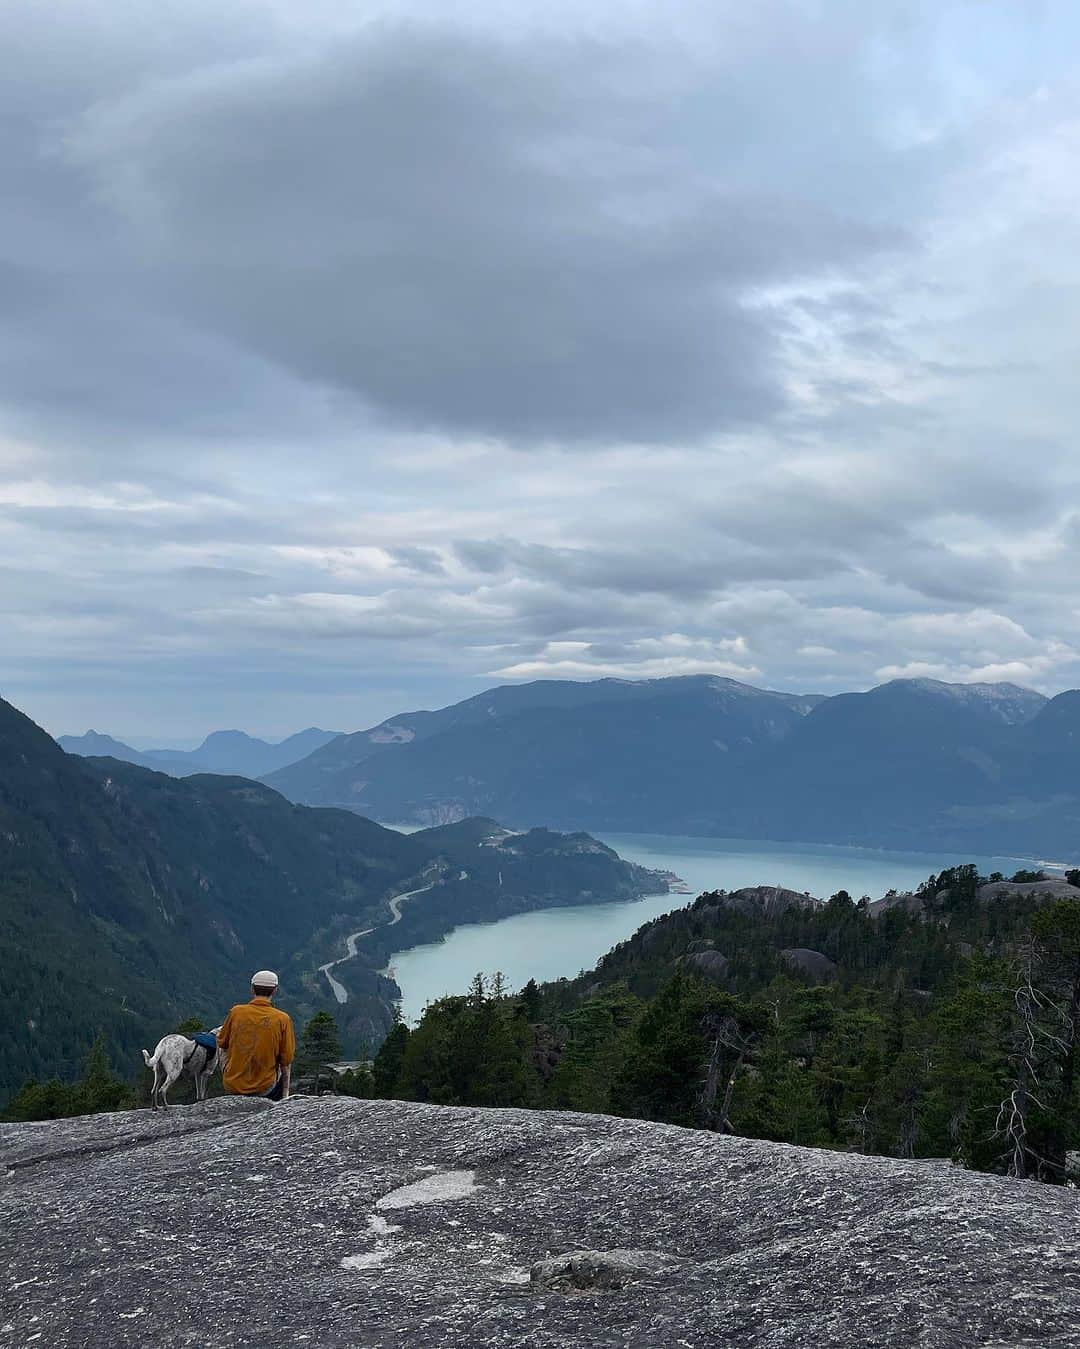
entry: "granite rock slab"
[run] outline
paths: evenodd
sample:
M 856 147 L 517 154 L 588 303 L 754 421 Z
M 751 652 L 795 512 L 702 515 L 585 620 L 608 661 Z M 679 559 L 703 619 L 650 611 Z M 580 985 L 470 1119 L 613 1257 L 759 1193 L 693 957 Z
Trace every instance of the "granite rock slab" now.
M 36 1125 L 0 1126 L 0 1347 L 306 1345 L 374 1349 L 565 1349 L 581 1346 L 633 1349 L 844 1349 L 848 1346 L 1080 1349 L 1080 1192 L 966 1173 L 943 1163 L 858 1157 L 605 1117 L 328 1098 L 296 1099 L 272 1106 L 234 1100 Z

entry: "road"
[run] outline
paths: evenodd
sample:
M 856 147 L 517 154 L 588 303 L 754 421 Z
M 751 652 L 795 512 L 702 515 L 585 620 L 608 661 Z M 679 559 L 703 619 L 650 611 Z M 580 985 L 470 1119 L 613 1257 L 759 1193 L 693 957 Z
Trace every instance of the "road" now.
M 319 966 L 319 971 L 324 974 L 338 1003 L 345 1004 L 348 1000 L 348 991 L 332 972 L 335 967 L 357 957 L 357 940 L 378 930 L 377 925 L 348 935 L 345 940 L 347 955 Z M 401 904 L 405 901 L 431 889 L 437 882 L 433 881 L 426 885 L 391 897 L 389 901 L 389 907 L 393 916 L 389 922 L 382 926 L 389 927 L 397 925 L 402 919 Z

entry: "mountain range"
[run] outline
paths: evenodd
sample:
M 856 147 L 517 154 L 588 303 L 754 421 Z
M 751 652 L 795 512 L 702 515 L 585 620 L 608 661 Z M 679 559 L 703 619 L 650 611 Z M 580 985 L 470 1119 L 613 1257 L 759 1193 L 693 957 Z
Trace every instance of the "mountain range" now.
M 293 801 L 350 808 L 380 820 L 428 825 L 482 813 L 514 825 L 774 839 L 965 853 L 1007 853 L 1073 860 L 1080 856 L 1080 788 L 1075 767 L 1080 738 L 1080 690 L 1051 697 L 1011 684 L 951 684 L 929 679 L 899 679 L 864 692 L 824 696 L 775 692 L 709 675 L 654 680 L 546 681 L 498 687 L 442 710 L 404 713 L 367 730 L 338 737 L 293 764 L 266 776 L 266 781 Z
M 472 813 L 465 801 L 500 802 L 509 819 L 595 818 L 610 828 L 662 826 L 684 813 L 686 799 L 695 795 L 701 772 L 725 755 L 780 742 L 823 699 L 761 690 L 726 679 L 700 676 L 656 680 L 542 681 L 497 687 L 440 711 L 404 713 L 371 729 L 340 737 L 267 780 L 293 800 L 358 808 L 384 820 L 430 824 Z
M 469 820 L 405 836 L 349 811 L 296 806 L 268 787 L 245 778 L 204 774 L 178 779 L 112 758 L 71 756 L 17 709 L 0 700 L 0 1099 L 26 1078 L 73 1073 L 99 1029 L 117 1065 L 138 1064 L 138 1052 L 191 1015 L 212 1026 L 244 994 L 252 969 L 269 966 L 282 974 L 282 1004 L 301 1019 L 322 1007 L 334 1008 L 348 1042 L 376 1041 L 391 1023 L 397 987 L 380 973 L 392 950 L 439 938 L 460 921 L 486 921 L 531 908 L 625 898 L 665 889 L 665 881 L 582 834 L 568 837 L 539 829 L 515 836 L 491 821 Z M 342 954 L 345 934 L 371 928 L 360 954 L 338 973 L 349 1000 L 339 1008 L 319 965 Z M 399 894 L 422 888 L 424 898 L 404 907 L 391 942 L 381 934 Z
M 80 736 L 63 735 L 57 741 L 66 752 L 82 756 L 109 757 L 180 777 L 204 772 L 259 778 L 306 757 L 341 734 L 310 727 L 279 742 L 271 742 L 253 737 L 239 730 L 223 730 L 210 733 L 197 749 L 189 751 L 167 748 L 138 750 L 109 735 L 90 730 Z

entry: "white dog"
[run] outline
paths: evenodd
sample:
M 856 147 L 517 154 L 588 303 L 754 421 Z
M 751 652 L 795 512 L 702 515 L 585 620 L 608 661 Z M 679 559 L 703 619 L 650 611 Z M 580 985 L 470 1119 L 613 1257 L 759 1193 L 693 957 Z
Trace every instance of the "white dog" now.
M 161 1037 L 152 1056 L 144 1049 L 142 1053 L 146 1066 L 153 1070 L 152 1108 L 168 1108 L 167 1092 L 184 1071 L 189 1071 L 195 1084 L 197 1101 L 204 1101 L 209 1080 L 224 1058 L 220 1051 L 214 1052 L 181 1034 L 175 1033 Z M 222 1030 L 220 1026 L 211 1031 L 216 1036 Z

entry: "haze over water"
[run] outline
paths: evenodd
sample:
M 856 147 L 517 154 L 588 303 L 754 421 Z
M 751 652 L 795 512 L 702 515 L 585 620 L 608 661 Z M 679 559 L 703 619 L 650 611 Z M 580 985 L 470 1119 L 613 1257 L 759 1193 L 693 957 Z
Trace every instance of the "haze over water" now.
M 654 917 L 690 903 L 701 891 L 776 884 L 824 898 L 844 888 L 856 899 L 865 894 L 877 899 L 891 888 L 907 889 L 946 867 L 974 860 L 984 874 L 998 869 L 1007 875 L 1032 862 L 1021 859 L 896 852 L 836 846 L 635 834 L 606 834 L 602 839 L 626 859 L 654 869 L 674 871 L 688 884 L 690 895 L 664 894 L 627 902 L 551 909 L 457 928 L 442 941 L 396 953 L 390 963 L 403 994 L 401 1010 L 410 1025 L 418 1019 L 426 1003 L 446 993 L 461 993 L 476 972 L 502 972 L 512 989 L 520 988 L 530 978 L 542 981 L 572 976 L 594 965 L 600 956 Z

